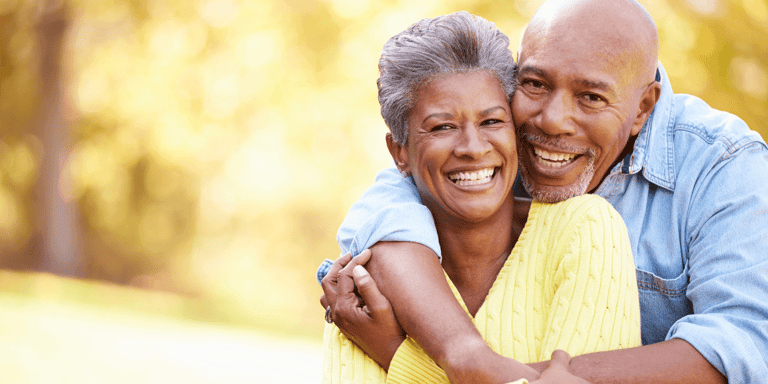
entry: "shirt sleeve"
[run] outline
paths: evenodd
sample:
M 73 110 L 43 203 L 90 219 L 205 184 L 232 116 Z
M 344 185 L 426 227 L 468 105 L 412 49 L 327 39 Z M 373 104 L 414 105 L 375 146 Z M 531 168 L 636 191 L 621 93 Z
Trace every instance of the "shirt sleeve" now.
M 768 151 L 762 143 L 753 143 L 735 152 L 726 152 L 717 164 L 712 167 L 693 191 L 687 229 L 688 251 L 688 284 L 686 295 L 693 307 L 693 313 L 678 320 L 669 330 L 666 338 L 680 338 L 694 346 L 711 364 L 728 378 L 729 382 L 746 383 L 762 383 L 768 376 L 768 242 Z
M 432 215 L 428 208 L 423 205 L 412 177 L 403 177 L 394 166 L 379 172 L 374 183 L 350 209 L 340 227 L 337 234 L 337 241 L 343 254 L 349 252 L 354 256 L 381 241 L 403 241 L 420 243 L 432 249 L 440 259 L 441 251 Z M 317 275 L 318 282 L 323 279 L 333 261 L 327 260 L 318 268 Z

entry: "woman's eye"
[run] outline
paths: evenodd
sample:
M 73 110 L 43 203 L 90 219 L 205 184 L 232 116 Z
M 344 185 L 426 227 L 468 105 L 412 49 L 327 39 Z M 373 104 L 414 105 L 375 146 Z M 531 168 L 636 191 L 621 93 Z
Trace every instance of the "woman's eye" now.
M 452 128 L 451 126 L 446 124 L 441 124 L 443 125 L 438 125 L 434 127 L 433 127 L 431 131 L 440 131 L 447 130 Z
M 492 125 L 499 124 L 503 123 L 503 121 L 498 119 L 487 119 L 482 122 L 482 125 Z

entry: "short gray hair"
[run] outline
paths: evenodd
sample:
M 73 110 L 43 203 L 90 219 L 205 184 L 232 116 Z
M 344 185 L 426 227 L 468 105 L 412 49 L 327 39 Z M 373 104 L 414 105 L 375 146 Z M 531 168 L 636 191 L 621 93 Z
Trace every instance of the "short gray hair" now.
M 447 74 L 466 73 L 483 70 L 497 77 L 510 102 L 514 93 L 516 84 L 516 66 L 512 53 L 509 49 L 509 39 L 492 22 L 464 11 L 422 20 L 412 25 L 406 30 L 394 36 L 384 45 L 379 63 L 378 96 L 382 116 L 396 142 L 405 145 L 408 135 L 407 119 L 410 109 L 415 105 L 418 89 L 436 77 Z

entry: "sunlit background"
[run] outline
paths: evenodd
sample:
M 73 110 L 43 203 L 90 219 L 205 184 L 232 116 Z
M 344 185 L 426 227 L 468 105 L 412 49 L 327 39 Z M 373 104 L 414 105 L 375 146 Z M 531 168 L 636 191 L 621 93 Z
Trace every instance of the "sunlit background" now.
M 494 21 L 517 48 L 523 29 L 541 0 L 370 1 L 365 0 L 0 0 L 0 314 L 0 381 L 37 383 L 168 382 L 318 382 L 320 370 L 322 317 L 314 271 L 322 259 L 339 256 L 334 234 L 348 208 L 370 184 L 376 172 L 390 164 L 376 97 L 377 60 L 384 41 L 417 20 L 463 9 Z M 768 138 L 768 0 L 641 0 L 655 19 L 660 33 L 660 55 L 676 92 L 696 94 L 715 107 L 734 113 Z

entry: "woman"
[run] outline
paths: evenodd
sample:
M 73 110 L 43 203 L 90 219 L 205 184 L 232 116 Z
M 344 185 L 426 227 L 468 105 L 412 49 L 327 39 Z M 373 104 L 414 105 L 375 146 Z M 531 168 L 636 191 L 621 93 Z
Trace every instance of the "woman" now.
M 382 114 L 388 127 L 387 146 L 403 177 L 412 177 L 422 200 L 434 217 L 443 257 L 442 266 L 452 291 L 492 349 L 501 355 L 516 360 L 516 379 L 537 377 L 524 363 L 545 360 L 558 348 L 575 354 L 640 345 L 639 309 L 634 271 L 626 230 L 618 214 L 603 200 L 590 194 L 555 204 L 515 201 L 511 191 L 517 171 L 517 158 L 510 103 L 514 88 L 514 64 L 506 38 L 492 23 L 464 12 L 420 21 L 386 42 L 380 59 L 379 98 Z M 410 337 L 400 338 L 396 324 L 374 334 L 349 334 L 364 347 L 396 338 L 395 353 L 371 353 L 389 374 L 332 324 L 326 326 L 324 342 L 326 351 L 323 382 L 447 382 L 447 377 Z M 330 274 L 334 275 L 346 261 L 336 263 Z M 324 291 L 334 288 L 324 280 Z M 358 268 L 355 276 L 363 276 Z

